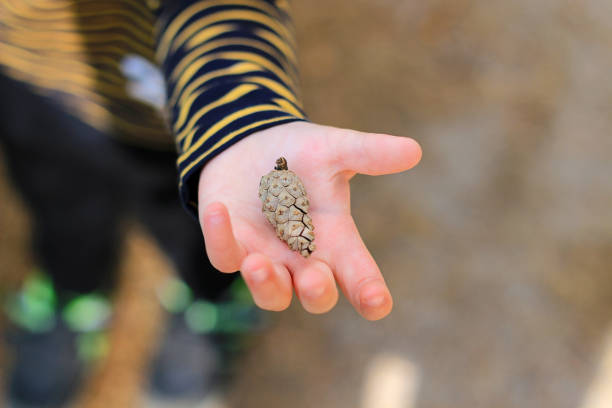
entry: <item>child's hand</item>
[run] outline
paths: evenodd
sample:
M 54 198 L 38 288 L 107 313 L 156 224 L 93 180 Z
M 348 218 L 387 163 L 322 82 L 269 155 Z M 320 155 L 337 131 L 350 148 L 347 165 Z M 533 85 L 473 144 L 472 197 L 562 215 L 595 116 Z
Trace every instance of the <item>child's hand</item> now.
M 356 173 L 380 175 L 404 171 L 417 164 L 421 156 L 420 146 L 413 139 L 365 133 L 322 126 L 304 122 L 293 122 L 268 129 L 249 136 L 217 156 L 203 167 L 199 185 L 199 215 L 210 260 L 215 267 L 224 272 L 241 271 L 257 305 L 263 309 L 280 311 L 289 306 L 294 288 L 304 308 L 311 313 L 322 313 L 331 309 L 337 301 L 336 281 L 353 306 L 368 320 L 382 319 L 392 309 L 392 299 L 377 265 L 362 241 L 350 213 L 349 179 Z M 258 190 L 260 178 L 273 169 L 276 159 L 282 156 L 287 159 L 289 169 L 295 172 L 303 181 L 310 201 L 310 214 L 313 219 L 316 249 L 309 258 L 304 258 L 278 239 L 274 230 L 262 213 Z

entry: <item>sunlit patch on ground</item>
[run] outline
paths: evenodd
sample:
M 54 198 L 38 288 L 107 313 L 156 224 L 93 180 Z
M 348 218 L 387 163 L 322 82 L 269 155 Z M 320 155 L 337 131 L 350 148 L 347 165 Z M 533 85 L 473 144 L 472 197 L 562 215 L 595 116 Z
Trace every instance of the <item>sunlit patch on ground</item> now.
M 363 390 L 361 408 L 414 408 L 420 379 L 419 373 L 417 367 L 407 359 L 399 355 L 390 353 L 381 353 L 372 357 L 366 368 Z
M 599 366 L 594 377 L 585 394 L 584 402 L 580 406 L 580 408 L 608 408 L 612 406 L 612 328 L 608 333 L 603 344 L 601 356 L 599 362 Z

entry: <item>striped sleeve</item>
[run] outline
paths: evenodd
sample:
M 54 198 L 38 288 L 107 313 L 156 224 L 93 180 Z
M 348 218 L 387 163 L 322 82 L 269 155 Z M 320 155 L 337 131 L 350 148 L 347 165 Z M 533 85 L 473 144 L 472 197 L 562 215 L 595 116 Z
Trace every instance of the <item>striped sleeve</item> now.
M 166 79 L 169 117 L 179 155 L 177 161 L 180 194 L 183 204 L 193 215 L 197 215 L 197 192 L 199 173 L 206 162 L 238 141 L 255 132 L 279 124 L 306 119 L 298 93 L 298 79 L 294 39 L 286 0 L 210 0 L 170 1 L 163 4 L 159 14 L 156 55 Z

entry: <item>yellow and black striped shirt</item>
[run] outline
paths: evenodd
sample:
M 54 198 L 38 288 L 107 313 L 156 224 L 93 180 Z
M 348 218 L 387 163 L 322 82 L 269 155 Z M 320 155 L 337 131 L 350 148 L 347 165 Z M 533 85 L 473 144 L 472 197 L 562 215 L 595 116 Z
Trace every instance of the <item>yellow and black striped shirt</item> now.
M 253 132 L 275 125 L 306 118 L 299 98 L 295 46 L 286 0 L 129 0 L 0 0 L 0 69 L 7 75 L 28 84 L 36 92 L 54 99 L 67 111 L 106 134 L 124 141 L 154 148 L 165 148 L 172 143 L 172 134 L 178 153 L 179 190 L 183 203 L 194 213 L 197 205 L 197 176 L 202 166 L 215 155 Z M 132 97 L 129 91 L 129 81 L 122 70 L 122 61 L 133 54 L 159 66 L 165 79 L 167 102 L 164 112 Z

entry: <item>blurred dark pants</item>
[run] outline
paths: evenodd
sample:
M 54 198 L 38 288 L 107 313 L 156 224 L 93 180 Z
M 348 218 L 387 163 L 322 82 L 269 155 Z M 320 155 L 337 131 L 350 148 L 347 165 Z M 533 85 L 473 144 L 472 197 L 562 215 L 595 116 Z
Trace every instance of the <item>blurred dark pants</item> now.
M 36 260 L 52 278 L 58 291 L 84 293 L 96 290 L 112 289 L 123 239 L 123 222 L 132 219 L 140 221 L 157 241 L 196 295 L 210 299 L 218 297 L 233 280 L 233 275 L 222 274 L 211 266 L 205 253 L 202 236 L 198 223 L 183 210 L 178 199 L 174 151 L 155 151 L 126 145 L 100 132 L 69 115 L 51 100 L 34 94 L 24 85 L 8 78 L 0 73 L 0 138 L 12 183 L 21 194 L 32 215 L 34 253 Z

